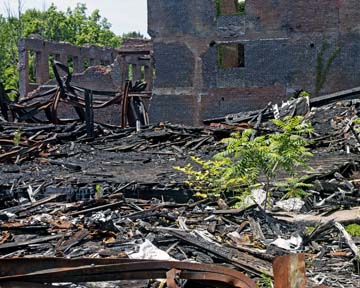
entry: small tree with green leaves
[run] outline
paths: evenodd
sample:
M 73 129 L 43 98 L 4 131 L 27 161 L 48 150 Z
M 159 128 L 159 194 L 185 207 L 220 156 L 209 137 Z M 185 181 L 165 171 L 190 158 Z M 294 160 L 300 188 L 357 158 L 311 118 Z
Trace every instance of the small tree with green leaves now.
M 306 162 L 307 158 L 312 155 L 306 146 L 310 141 L 304 136 L 313 131 L 312 125 L 306 122 L 302 117 L 288 117 L 283 120 L 272 120 L 279 132 L 271 134 L 256 137 L 252 140 L 253 130 L 249 129 L 242 132 L 233 133 L 230 138 L 227 138 L 222 141 L 226 146 L 226 150 L 214 156 L 214 160 L 204 161 L 198 158 L 192 158 L 196 163 L 200 165 L 202 169 L 197 170 L 190 164 L 182 168 L 177 166 L 176 169 L 188 175 L 188 185 L 203 194 L 210 194 L 218 197 L 221 195 L 231 191 L 241 193 L 250 191 L 245 188 L 259 183 L 265 178 L 265 189 L 269 196 L 270 186 L 272 181 L 281 170 L 286 172 L 293 177 L 296 175 L 296 167 L 307 167 Z
M 257 281 L 257 285 L 262 288 L 272 288 L 274 287 L 273 283 L 273 279 L 269 276 L 267 272 L 263 272 L 261 275 L 261 280 Z
M 293 178 L 296 174 L 296 168 L 300 166 L 307 167 L 306 162 L 308 157 L 312 156 L 309 150 L 306 146 L 310 141 L 303 136 L 313 131 L 312 125 L 304 121 L 302 117 L 287 117 L 283 120 L 273 120 L 273 122 L 279 130 L 277 133 L 261 136 L 251 140 L 252 130 L 247 130 L 242 133 L 237 133 L 222 141 L 228 145 L 225 151 L 215 156 L 217 159 L 228 158 L 231 162 L 225 170 L 225 175 L 230 178 L 244 177 L 246 174 L 252 183 L 260 182 L 262 178 L 265 179 L 265 191 L 269 194 L 271 182 L 281 170 L 288 173 Z
M 358 117 L 357 117 L 353 120 L 352 125 L 354 127 L 354 131 L 359 132 L 360 132 L 360 118 Z
M 15 146 L 19 146 L 21 142 L 21 138 L 23 133 L 22 132 L 22 131 L 18 129 L 18 130 L 15 131 L 13 137 L 14 135 L 13 141 Z

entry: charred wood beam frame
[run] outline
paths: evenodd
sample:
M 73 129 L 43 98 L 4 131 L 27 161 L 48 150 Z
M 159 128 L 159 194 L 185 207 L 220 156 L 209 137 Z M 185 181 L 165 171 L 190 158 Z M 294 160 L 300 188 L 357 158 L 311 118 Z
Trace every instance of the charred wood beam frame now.
M 81 121 L 86 121 L 88 136 L 93 139 L 94 121 L 94 109 L 98 109 L 105 108 L 114 104 L 122 104 L 122 127 L 129 125 L 135 127 L 137 122 L 142 125 L 148 125 L 148 117 L 146 109 L 142 99 L 150 97 L 151 93 L 146 91 L 147 84 L 142 82 L 137 82 L 133 84 L 132 81 L 126 81 L 123 90 L 118 92 L 106 91 L 95 91 L 71 85 L 72 76 L 68 67 L 59 61 L 53 61 L 52 66 L 55 78 L 58 83 L 56 88 L 43 93 L 36 94 L 9 105 L 9 108 L 19 121 L 44 122 L 44 121 L 35 117 L 43 110 L 49 122 L 56 124 L 64 122 L 59 119 L 57 111 L 60 102 L 72 106 L 75 110 L 78 116 Z M 101 97 L 101 99 L 95 99 L 95 95 Z M 60 75 L 65 73 L 66 77 Z

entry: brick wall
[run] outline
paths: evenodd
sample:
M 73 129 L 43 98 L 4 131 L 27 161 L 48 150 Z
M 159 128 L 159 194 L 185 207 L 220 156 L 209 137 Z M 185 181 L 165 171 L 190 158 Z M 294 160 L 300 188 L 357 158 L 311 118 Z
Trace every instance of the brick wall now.
M 358 86 L 360 86 L 360 6 L 359 0 L 316 0 L 312 1 L 302 0 L 291 1 L 285 0 L 251 0 L 246 3 L 245 15 L 217 16 L 215 0 L 148 0 L 149 10 L 149 32 L 153 38 L 155 45 L 156 78 L 150 116 L 152 121 L 162 121 L 166 120 L 191 124 L 200 124 L 204 118 L 216 117 L 231 113 L 264 107 L 270 101 L 277 102 L 287 98 L 294 90 L 303 89 L 313 93 L 315 89 L 317 59 L 324 44 L 328 42 L 328 49 L 323 52 L 325 64 L 337 47 L 342 48 L 330 69 L 321 94 L 329 93 Z M 244 44 L 245 53 L 245 67 L 222 69 L 218 64 L 218 46 L 236 43 Z M 234 2 L 230 0 L 223 3 L 222 9 L 232 10 Z

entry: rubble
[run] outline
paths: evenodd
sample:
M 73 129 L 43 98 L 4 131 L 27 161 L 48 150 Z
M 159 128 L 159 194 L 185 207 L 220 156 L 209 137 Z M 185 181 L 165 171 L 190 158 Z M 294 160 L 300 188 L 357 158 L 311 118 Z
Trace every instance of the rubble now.
M 354 121 L 359 115 L 359 99 L 333 102 L 312 108 L 306 116 L 315 128 L 311 149 L 314 155 L 309 164 L 314 170 L 300 172 L 313 187 L 306 199 L 282 201 L 283 191 L 274 184 L 272 194 L 273 210 L 265 211 L 261 204 L 264 200 L 259 191 L 255 201 L 249 201 L 247 208 L 232 208 L 231 198 L 223 203 L 211 198 L 201 199 L 192 197 L 193 193 L 184 183 L 185 178 L 172 167 L 187 164 L 191 155 L 207 159 L 224 148 L 219 140 L 229 136 L 232 131 L 255 127 L 258 133 L 273 133 L 273 127 L 266 117 L 259 117 L 272 110 L 269 104 L 265 110 L 254 113 L 248 121 L 240 121 L 241 115 L 232 123 L 215 123 L 203 128 L 190 127 L 165 123 L 126 129 L 102 123 L 94 123 L 94 137 L 89 138 L 85 124 L 79 121 L 57 124 L 0 122 L 0 232 L 0 283 L 11 281 L 22 282 L 25 288 L 33 282 L 71 287 L 60 282 L 78 283 L 76 287 L 101 287 L 83 282 L 108 281 L 120 287 L 162 287 L 166 281 L 169 287 L 192 287 L 193 283 L 203 288 L 213 284 L 200 282 L 206 279 L 226 283 L 232 287 L 265 287 L 266 279 L 275 279 L 275 288 L 279 283 L 277 257 L 290 254 L 305 253 L 307 283 L 300 287 L 317 287 L 322 284 L 331 287 L 359 287 L 358 255 L 359 237 L 353 237 L 344 229 L 349 224 L 360 223 L 359 158 L 360 145 Z M 283 181 L 287 175 L 280 175 L 276 181 Z M 289 260 L 291 268 L 295 260 Z M 113 282 L 139 280 L 135 282 Z

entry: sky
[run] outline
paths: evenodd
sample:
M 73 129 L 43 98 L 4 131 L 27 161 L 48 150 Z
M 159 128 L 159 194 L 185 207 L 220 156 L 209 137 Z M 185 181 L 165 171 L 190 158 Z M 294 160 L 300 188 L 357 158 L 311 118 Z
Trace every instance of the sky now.
M 101 16 L 106 17 L 112 25 L 112 31 L 119 35 L 132 31 L 142 32 L 141 33 L 147 36 L 147 0 L 22 0 L 24 10 L 31 8 L 36 8 L 41 10 L 46 9 L 53 3 L 55 4 L 58 9 L 66 11 L 67 7 L 73 8 L 77 3 L 85 3 L 90 12 L 99 8 Z M 7 15 L 8 7 L 11 7 L 12 11 L 16 13 L 18 4 L 18 0 L 0 0 L 0 14 Z

